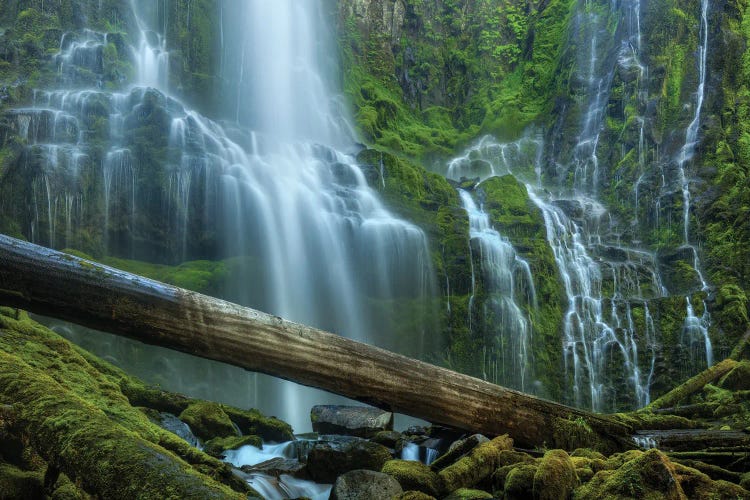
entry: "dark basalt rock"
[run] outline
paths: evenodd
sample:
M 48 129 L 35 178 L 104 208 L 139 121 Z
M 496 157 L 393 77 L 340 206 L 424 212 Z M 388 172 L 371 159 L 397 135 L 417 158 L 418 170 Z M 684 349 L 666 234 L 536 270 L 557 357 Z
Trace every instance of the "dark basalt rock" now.
M 380 471 L 384 464 L 392 458 L 390 451 L 385 447 L 379 444 L 363 440 L 354 440 L 342 444 L 334 443 L 319 443 L 310 450 L 307 460 L 307 467 L 309 475 L 314 481 L 322 483 L 332 483 L 340 475 L 353 470 L 362 469 Z
M 351 406 L 320 405 L 312 408 L 311 413 L 311 418 L 313 430 L 321 434 L 336 434 L 370 438 L 374 437 L 378 432 L 393 430 L 393 414 L 375 408 Z

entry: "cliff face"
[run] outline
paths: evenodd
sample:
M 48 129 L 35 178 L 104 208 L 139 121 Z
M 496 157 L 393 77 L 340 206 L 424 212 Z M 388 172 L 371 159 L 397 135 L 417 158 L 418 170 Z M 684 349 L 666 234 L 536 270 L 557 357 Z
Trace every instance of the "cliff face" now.
M 338 27 L 342 86 L 362 140 L 368 147 L 357 156 L 364 174 L 394 211 L 419 225 L 427 234 L 440 295 L 440 330 L 431 359 L 471 374 L 518 386 L 505 357 L 512 339 L 495 327 L 508 315 L 492 301 L 502 299 L 482 261 L 483 255 L 455 186 L 461 187 L 481 203 L 494 227 L 529 267 L 533 291 L 514 292 L 519 312 L 532 333 L 523 345 L 526 375 L 522 389 L 586 406 L 601 399 L 601 409 L 625 408 L 645 403 L 638 391 L 659 394 L 706 364 L 709 345 L 715 360 L 729 355 L 747 330 L 750 275 L 747 171 L 750 165 L 748 23 L 745 1 L 703 3 L 698 0 L 489 2 L 485 0 L 342 0 L 325 2 L 329 23 Z M 173 167 L 200 146 L 191 140 L 181 149 L 164 131 L 188 106 L 212 118 L 235 120 L 225 95 L 235 86 L 231 48 L 224 47 L 223 30 L 237 29 L 238 20 L 228 19 L 221 0 L 181 0 L 137 3 L 153 37 L 163 34 L 169 58 L 168 86 L 185 105 L 157 90 L 135 92 L 130 88 L 138 62 L 129 47 L 137 44 L 138 21 L 124 0 L 57 2 L 0 0 L 0 231 L 59 248 L 73 247 L 99 258 L 111 256 L 169 264 L 198 259 L 217 261 L 229 257 L 219 238 L 218 201 L 197 177 L 189 189 Z M 236 285 L 212 284 L 212 288 L 240 301 Z M 408 335 L 411 304 L 398 309 Z M 251 144 L 246 129 L 230 132 L 243 145 Z M 186 211 L 185 200 L 199 204 Z

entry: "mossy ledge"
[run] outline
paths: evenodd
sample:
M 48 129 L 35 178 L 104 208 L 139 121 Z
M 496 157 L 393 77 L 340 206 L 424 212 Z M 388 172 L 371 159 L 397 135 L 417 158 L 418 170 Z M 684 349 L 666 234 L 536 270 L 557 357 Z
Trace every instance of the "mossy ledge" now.
M 60 471 L 88 493 L 105 498 L 245 498 L 256 493 L 242 480 L 233 474 L 229 466 L 192 447 L 186 442 L 149 421 L 145 413 L 132 406 L 119 386 L 126 379 L 131 387 L 141 386 L 140 382 L 78 348 L 30 319 L 25 313 L 0 307 L 0 404 L 12 409 L 21 441 L 27 445 L 26 454 L 38 454 L 41 458 L 36 465 L 38 469 L 45 467 L 54 477 Z M 4 453 L 0 457 L 1 461 L 10 460 Z

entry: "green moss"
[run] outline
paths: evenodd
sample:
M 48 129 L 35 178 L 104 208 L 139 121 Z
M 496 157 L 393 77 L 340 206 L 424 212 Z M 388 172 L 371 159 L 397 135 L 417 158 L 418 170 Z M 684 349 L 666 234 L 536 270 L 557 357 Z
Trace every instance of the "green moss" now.
M 549 450 L 537 464 L 537 470 L 534 475 L 533 482 L 533 486 L 534 498 L 541 500 L 553 500 L 571 497 L 574 489 L 577 487 L 579 482 L 574 465 L 569 455 L 564 450 Z
M 444 498 L 444 500 L 469 500 L 492 499 L 493 495 L 487 492 L 481 490 L 462 488 L 453 492 Z
M 39 471 L 24 471 L 9 464 L 0 463 L 0 498 L 5 499 L 32 500 L 44 497 L 44 473 Z
M 503 490 L 504 498 L 508 500 L 521 500 L 533 497 L 533 488 L 534 480 L 537 470 L 536 465 L 521 465 L 513 468 L 508 472 L 503 483 Z
M 84 485 L 89 491 L 102 492 L 116 496 L 132 497 L 137 492 L 163 498 L 183 497 L 202 492 L 208 497 L 231 497 L 235 495 L 222 482 L 241 492 L 248 491 L 247 484 L 232 474 L 228 466 L 204 454 L 173 434 L 152 424 L 142 412 L 131 406 L 120 388 L 120 382 L 128 376 L 100 360 L 89 363 L 95 358 L 30 320 L 27 315 L 1 310 L 0 319 L 0 404 L 13 403 L 31 439 L 30 445 L 44 458 L 57 464 L 64 473 Z
M 211 456 L 220 456 L 224 451 L 233 450 L 248 445 L 261 449 L 263 445 L 263 440 L 258 436 L 248 435 L 250 436 L 233 436 L 222 438 L 215 438 L 208 441 L 204 444 L 204 451 Z
M 438 475 L 425 465 L 418 461 L 397 460 L 399 459 L 386 462 L 380 472 L 388 474 L 398 481 L 401 486 L 405 491 L 412 490 L 419 491 L 435 497 L 438 497 L 441 490 Z
M 470 488 L 483 479 L 489 477 L 497 467 L 501 451 L 512 449 L 513 441 L 505 434 L 487 442 L 479 444 L 466 455 L 451 465 L 441 470 L 438 474 L 446 492 L 451 492 L 461 488 Z
M 395 496 L 394 496 L 392 500 L 435 500 L 435 497 L 419 491 L 407 491 Z

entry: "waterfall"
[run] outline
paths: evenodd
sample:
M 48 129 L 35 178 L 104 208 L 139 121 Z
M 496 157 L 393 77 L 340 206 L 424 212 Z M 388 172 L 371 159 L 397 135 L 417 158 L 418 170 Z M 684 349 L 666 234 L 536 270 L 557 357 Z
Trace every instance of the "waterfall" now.
M 37 243 L 74 248 L 90 233 L 101 234 L 105 254 L 141 260 L 174 263 L 207 256 L 234 261 L 226 295 L 232 300 L 290 319 L 419 358 L 435 350 L 437 289 L 427 237 L 418 226 L 392 215 L 369 185 L 353 156 L 358 148 L 349 120 L 328 72 L 334 39 L 326 24 L 321 2 L 276 1 L 222 2 L 222 42 L 228 52 L 225 58 L 226 81 L 238 88 L 227 94 L 231 124 L 211 121 L 172 94 L 169 45 L 164 28 L 166 10 L 147 1 L 131 0 L 134 17 L 133 47 L 125 44 L 122 37 L 90 30 L 62 35 L 58 56 L 59 88 L 36 90 L 33 106 L 12 111 L 16 131 L 27 141 L 29 169 L 39 169 L 33 188 L 34 210 L 29 232 Z M 292 424 L 298 432 L 309 428 L 309 408 L 315 404 L 341 402 L 341 398 L 264 376 L 238 373 L 235 398 L 226 402 L 241 406 L 253 405 Z M 180 360 L 171 388 L 211 399 L 211 386 L 225 383 L 226 372 L 202 361 Z M 103 90 L 103 54 L 114 46 L 120 54 L 129 54 L 135 70 L 132 86 L 117 91 Z M 115 359 L 129 368 L 141 367 L 145 355 Z
M 531 136 L 509 144 L 501 144 L 488 137 L 483 138 L 463 155 L 450 161 L 448 165 L 448 176 L 457 180 L 463 177 L 484 179 L 496 175 L 511 174 L 525 181 L 530 198 L 541 211 L 544 219 L 547 240 L 552 250 L 567 300 L 561 341 L 568 394 L 564 398 L 577 406 L 591 408 L 597 411 L 615 410 L 623 406 L 642 407 L 650 401 L 650 388 L 656 357 L 657 334 L 648 307 L 648 299 L 662 296 L 664 292 L 654 254 L 641 250 L 607 243 L 599 231 L 606 216 L 606 209 L 594 199 L 580 195 L 572 198 L 555 197 L 546 189 L 539 186 L 537 172 L 541 170 L 539 150 L 544 148 L 543 141 Z M 643 326 L 637 325 L 632 314 L 635 307 L 642 311 Z M 495 269 L 496 279 L 512 283 Z M 625 380 L 626 393 L 617 387 L 620 380 Z M 472 238 L 476 216 L 470 215 Z M 516 335 L 524 330 L 516 329 Z
M 693 255 L 693 267 L 697 273 L 701 284 L 702 291 L 707 291 L 709 287 L 703 276 L 698 248 L 690 242 L 690 216 L 691 204 L 690 181 L 686 171 L 686 165 L 692 160 L 698 140 L 698 133 L 705 93 L 707 55 L 708 47 L 708 0 L 702 0 L 699 29 L 700 43 L 698 50 L 698 83 L 693 117 L 686 130 L 684 143 L 678 154 L 677 163 L 680 187 L 683 201 L 683 234 L 684 246 L 690 249 Z M 686 318 L 683 327 L 683 342 L 687 343 L 690 350 L 695 351 L 692 347 L 696 342 L 702 342 L 705 352 L 705 361 L 707 366 L 711 366 L 713 362 L 713 355 L 712 346 L 708 331 L 710 323 L 710 316 L 704 299 L 702 304 L 704 312 L 701 318 L 696 318 L 690 296 L 687 299 Z
M 532 326 L 525 308 L 536 309 L 536 293 L 528 262 L 518 255 L 510 242 L 491 226 L 489 215 L 478 207 L 469 191 L 459 190 L 463 205 L 469 215 L 470 227 L 470 238 L 477 243 L 481 263 L 483 298 L 480 304 L 484 311 L 481 316 L 487 319 L 484 336 L 493 335 L 485 341 L 486 354 L 482 370 L 484 379 L 523 391 L 530 392 L 529 381 L 533 372 Z M 472 295 L 469 302 L 471 310 L 476 307 L 476 279 L 472 262 Z

